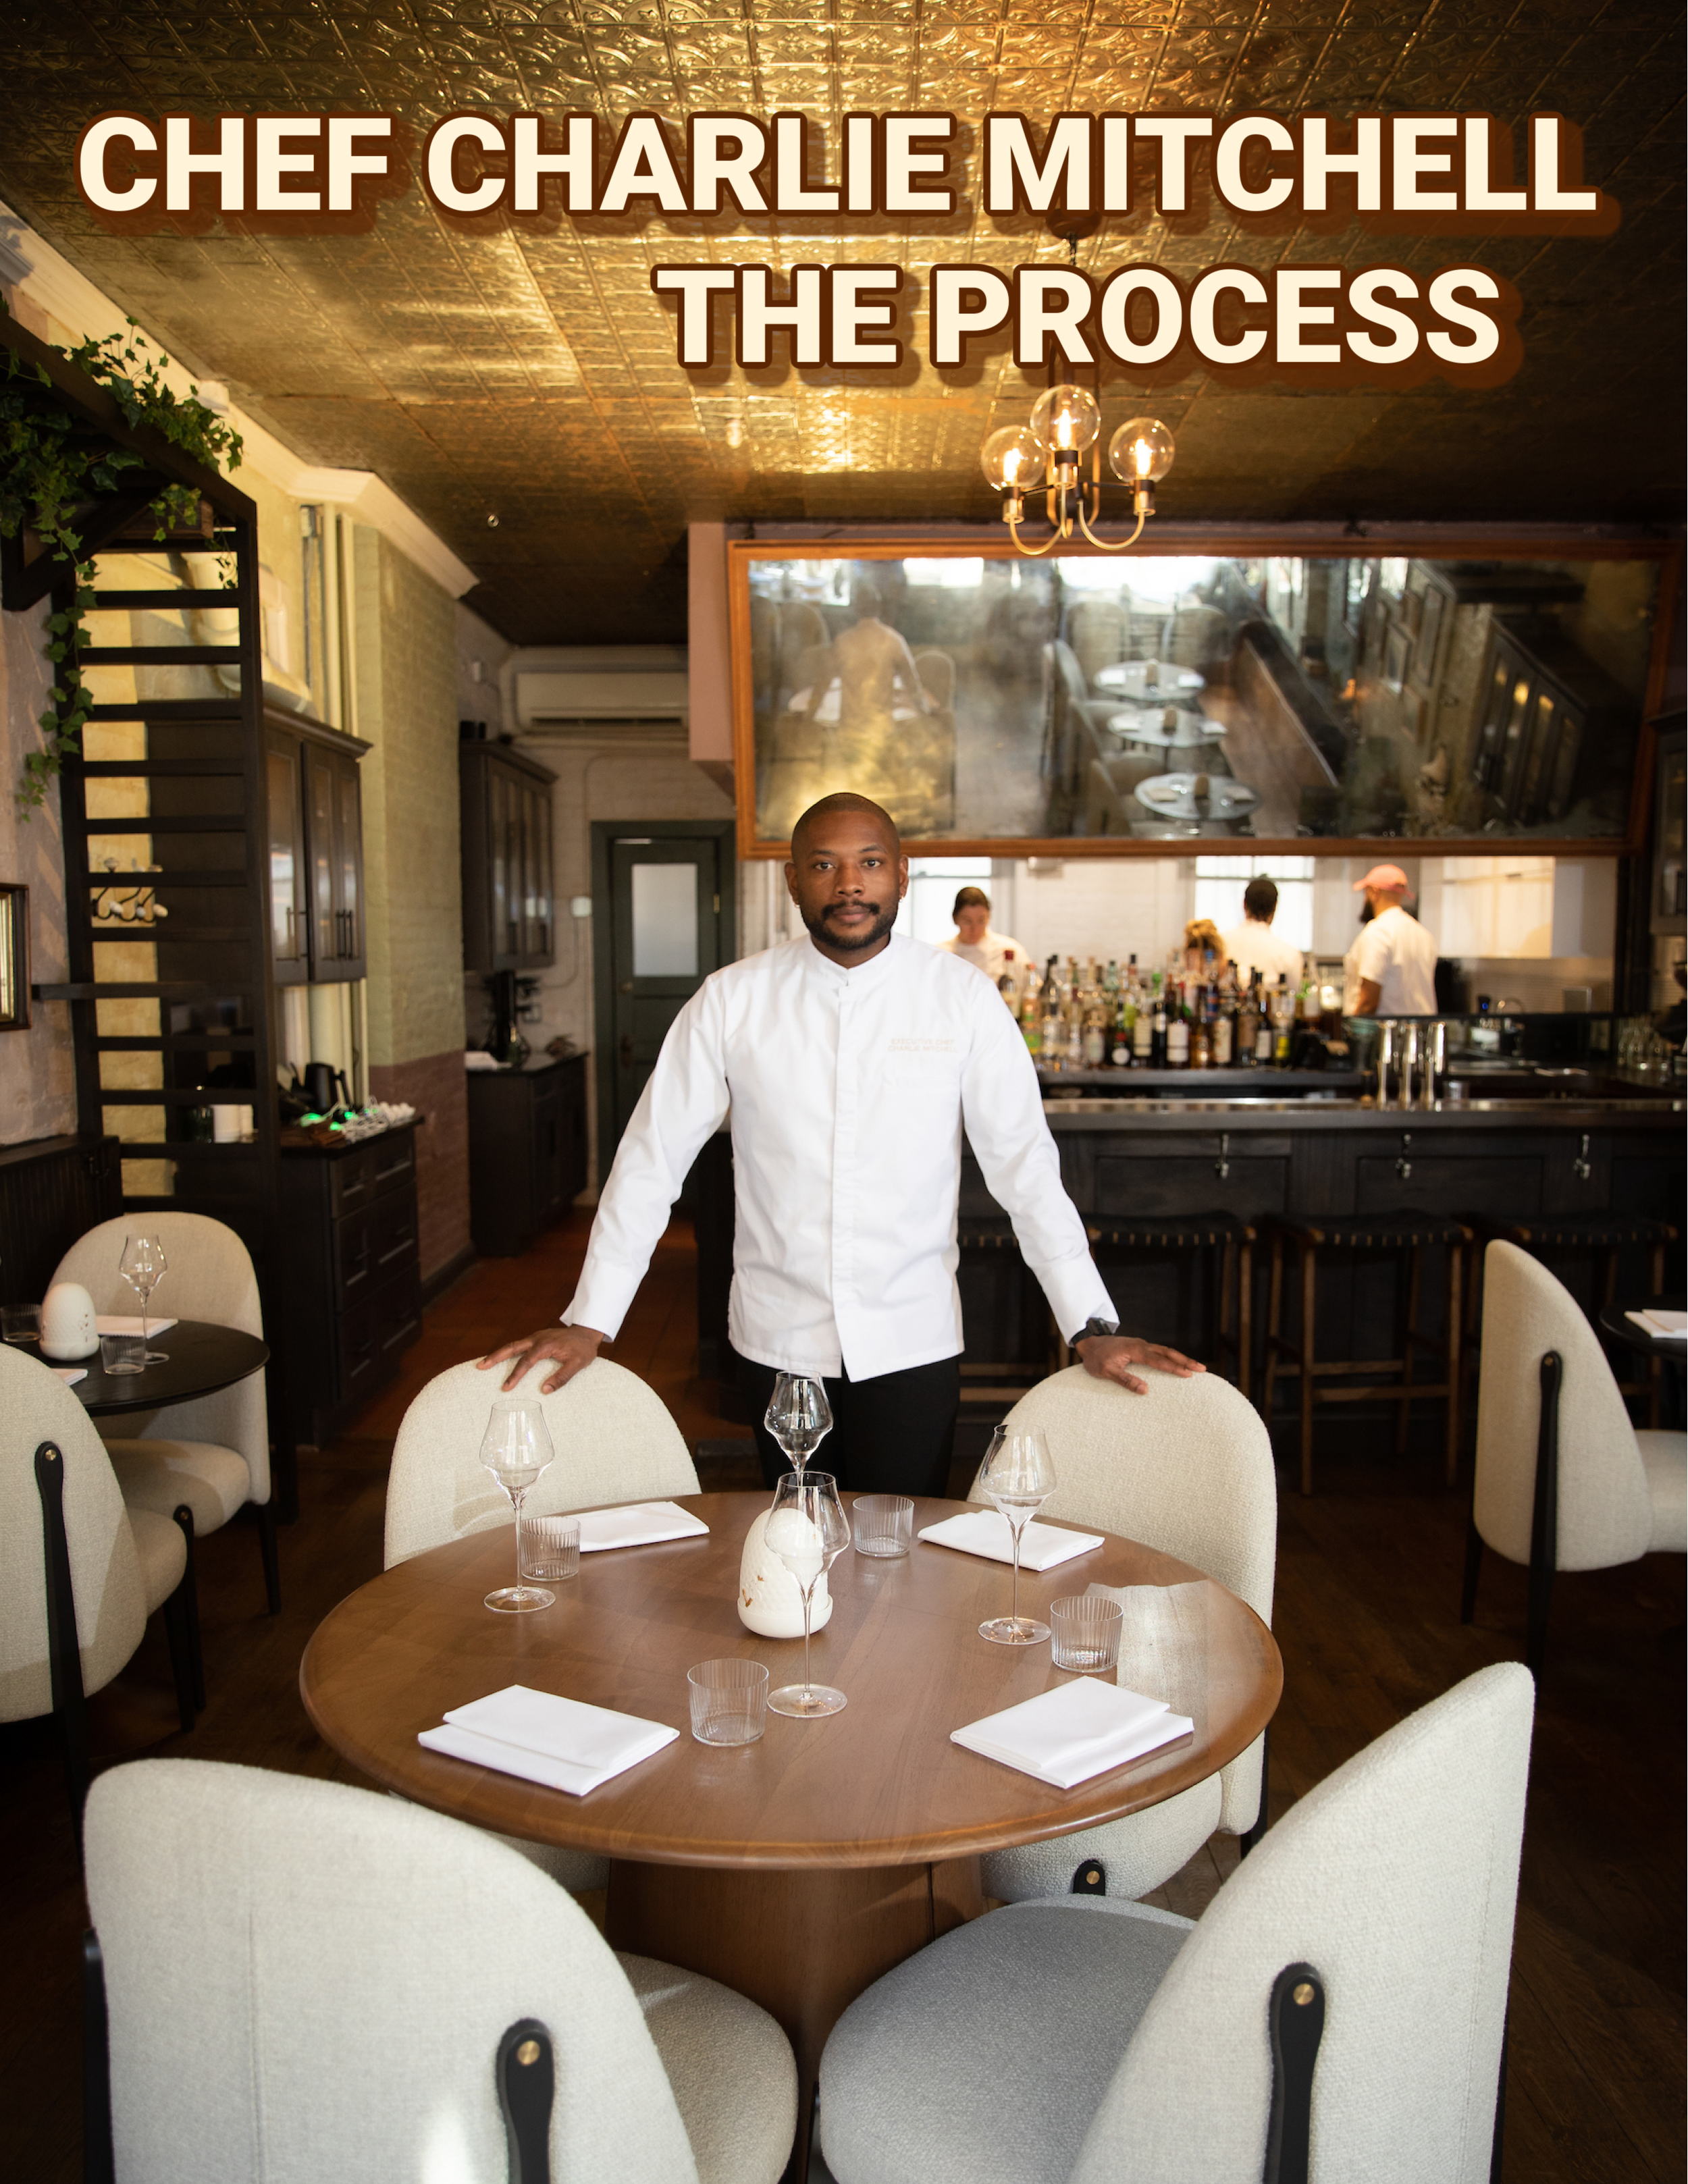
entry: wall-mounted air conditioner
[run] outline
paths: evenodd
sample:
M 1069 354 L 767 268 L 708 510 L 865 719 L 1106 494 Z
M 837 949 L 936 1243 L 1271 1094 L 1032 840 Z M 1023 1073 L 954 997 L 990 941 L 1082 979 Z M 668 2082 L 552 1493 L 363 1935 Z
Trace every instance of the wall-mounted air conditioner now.
M 683 726 L 688 719 L 689 701 L 687 648 L 681 646 L 630 646 L 520 649 L 500 669 L 507 718 L 517 734 L 566 733 L 632 723 Z

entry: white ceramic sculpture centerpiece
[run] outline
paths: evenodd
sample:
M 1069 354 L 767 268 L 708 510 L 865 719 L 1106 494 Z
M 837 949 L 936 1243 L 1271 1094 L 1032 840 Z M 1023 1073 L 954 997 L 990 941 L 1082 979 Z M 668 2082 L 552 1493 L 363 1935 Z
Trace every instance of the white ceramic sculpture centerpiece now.
M 772 1511 L 764 1511 L 755 1518 L 747 1535 L 742 1557 L 737 1604 L 740 1620 L 753 1634 L 769 1638 L 801 1638 L 804 1634 L 803 1602 L 797 1580 L 777 1553 L 766 1546 L 766 1533 Z M 816 1580 L 811 1601 L 811 1630 L 819 1631 L 830 1618 L 832 1605 L 825 1570 Z
M 97 1353 L 99 1345 L 94 1303 L 88 1290 L 78 1283 L 55 1283 L 47 1291 L 40 1312 L 40 1348 L 46 1357 L 62 1362 L 81 1360 Z

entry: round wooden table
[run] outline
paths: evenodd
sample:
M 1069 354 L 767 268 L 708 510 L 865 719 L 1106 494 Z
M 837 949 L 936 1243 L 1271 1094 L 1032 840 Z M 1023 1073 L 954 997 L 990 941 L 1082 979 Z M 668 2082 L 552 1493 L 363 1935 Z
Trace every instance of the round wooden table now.
M 978 1854 L 1125 1815 L 1200 1782 L 1246 1748 L 1269 1721 L 1282 1686 L 1282 1664 L 1270 1631 L 1243 1602 L 1209 1580 L 1206 1677 L 1186 1743 L 1064 1792 L 952 1744 L 950 1731 L 1063 1682 L 1046 1642 L 1020 1652 L 980 1640 L 978 1622 L 1006 1611 L 1010 1568 L 917 1540 L 909 1557 L 883 1562 L 846 1552 L 831 1573 L 834 1613 L 814 1642 L 814 1674 L 848 1694 L 845 1711 L 819 1721 L 769 1716 L 762 1740 L 741 1748 L 708 1747 L 690 1737 L 686 1669 L 704 1658 L 744 1656 L 766 1662 L 775 1684 L 800 1674 L 800 1641 L 758 1640 L 740 1625 L 734 1604 L 743 1540 L 769 1497 L 757 1491 L 682 1499 L 711 1528 L 708 1537 L 588 1556 L 552 1610 L 512 1617 L 485 1610 L 483 1596 L 510 1578 L 511 1529 L 480 1533 L 395 1566 L 339 1604 L 313 1635 L 299 1670 L 304 1704 L 324 1739 L 377 1784 L 438 1810 L 499 1831 L 607 1855 L 612 1862 L 606 1921 L 610 1942 L 716 1978 L 759 2002 L 784 2026 L 799 2059 L 800 2142 L 804 2144 L 821 2048 L 842 2008 L 885 1970 L 982 1908 Z M 415 1738 L 449 1709 L 517 1682 L 677 1726 L 680 1741 L 580 1800 L 423 1749 Z M 1092 1583 L 1174 1585 L 1203 1574 L 1147 1547 L 1108 1535 L 1102 1547 L 1042 1575 L 1022 1574 L 1022 1612 L 1035 1613 Z M 917 1502 L 916 1530 L 965 1504 Z

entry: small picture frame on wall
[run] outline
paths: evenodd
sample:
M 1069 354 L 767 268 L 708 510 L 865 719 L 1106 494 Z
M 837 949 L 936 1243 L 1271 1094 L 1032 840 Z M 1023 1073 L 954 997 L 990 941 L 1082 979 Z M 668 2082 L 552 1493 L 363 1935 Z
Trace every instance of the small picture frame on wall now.
M 1395 693 L 1401 693 L 1405 684 L 1412 642 L 1410 633 L 1401 623 L 1396 621 L 1389 628 L 1384 648 L 1384 678 L 1386 687 Z
M 31 1022 L 28 890 L 24 885 L 0 883 L 0 1031 L 29 1028 Z

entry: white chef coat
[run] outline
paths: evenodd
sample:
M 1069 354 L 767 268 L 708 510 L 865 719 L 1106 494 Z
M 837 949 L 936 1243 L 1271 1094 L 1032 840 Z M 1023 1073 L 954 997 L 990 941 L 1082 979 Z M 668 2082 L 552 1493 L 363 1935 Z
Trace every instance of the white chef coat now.
M 1303 954 L 1287 941 L 1274 936 L 1268 923 L 1247 918 L 1243 923 L 1222 935 L 1222 942 L 1228 956 L 1242 975 L 1259 967 L 1267 985 L 1274 983 L 1280 973 L 1285 977 L 1291 989 L 1298 989 L 1303 976 Z
M 947 1358 L 963 1348 L 956 1235 L 962 1129 L 1066 1334 L 1115 1310 L 1089 1254 L 1084 1225 L 1064 1190 L 1033 1063 L 1011 1013 L 972 969 L 939 950 L 894 933 L 885 950 L 848 971 L 822 956 L 806 936 L 715 972 L 677 1017 L 622 1139 L 598 1209 L 581 1280 L 563 1318 L 614 1334 L 621 1323 L 695 1155 L 730 1112 L 734 1150 L 736 1230 L 728 1334 L 739 1355 L 775 1368 L 865 1379 Z
M 1345 959 L 1344 1014 L 1357 1014 L 1360 982 L 1371 979 L 1380 986 L 1380 998 L 1374 1014 L 1380 1017 L 1435 1015 L 1435 968 L 1437 955 L 1435 940 L 1425 928 L 1397 904 L 1379 913 L 1364 926 Z
M 994 985 L 1006 969 L 1013 969 L 1022 982 L 1025 967 L 1029 959 L 1025 950 L 1013 937 L 998 933 L 988 926 L 983 941 L 977 944 L 962 943 L 959 933 L 938 944 L 944 951 L 952 954 L 983 972 Z M 1006 961 L 1006 950 L 1013 950 L 1016 961 L 1011 967 Z

